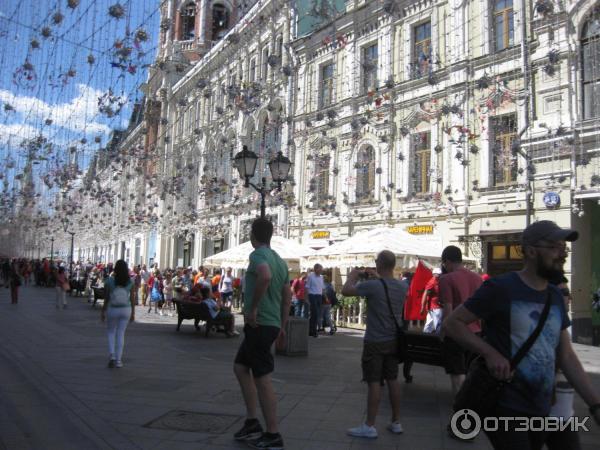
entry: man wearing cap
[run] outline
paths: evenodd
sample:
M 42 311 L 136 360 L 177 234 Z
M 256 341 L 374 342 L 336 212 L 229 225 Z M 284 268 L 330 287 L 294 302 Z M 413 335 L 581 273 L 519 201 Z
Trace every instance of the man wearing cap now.
M 421 306 L 420 315 L 427 314 L 426 320 L 423 330 L 424 333 L 439 334 L 441 329 L 442 315 L 442 307 L 439 298 L 439 278 L 442 272 L 440 268 L 434 268 L 432 272 L 432 276 L 425 286 Z
M 550 411 L 555 375 L 555 366 L 562 370 L 567 379 L 590 407 L 590 414 L 600 424 L 600 395 L 594 390 L 590 380 L 573 350 L 568 329 L 570 323 L 561 292 L 548 282 L 563 274 L 563 267 L 569 250 L 565 243 L 574 241 L 579 237 L 575 230 L 562 229 L 552 221 L 539 221 L 525 228 L 522 238 L 524 268 L 518 272 L 512 272 L 488 280 L 461 307 L 457 308 L 443 324 L 444 332 L 466 348 L 482 356 L 489 371 L 496 378 L 511 381 L 505 385 L 492 416 L 497 417 L 546 417 Z M 496 432 L 486 432 L 494 448 L 529 449 L 542 448 L 545 433 L 539 431 L 517 432 L 518 421 L 507 422 L 508 428 L 500 427 Z M 547 318 L 541 332 L 528 352 L 515 369 L 511 369 L 509 361 L 528 338 L 536 327 L 547 301 L 550 306 Z M 478 320 L 483 320 L 484 340 L 471 331 L 468 325 Z

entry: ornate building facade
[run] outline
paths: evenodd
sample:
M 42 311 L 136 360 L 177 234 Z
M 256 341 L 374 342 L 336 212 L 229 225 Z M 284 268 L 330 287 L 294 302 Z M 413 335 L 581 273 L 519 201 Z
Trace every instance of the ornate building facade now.
M 519 234 L 529 221 L 549 219 L 578 230 L 582 238 L 571 247 L 577 256 L 566 263 L 574 298 L 572 309 L 574 338 L 585 343 L 592 339 L 591 293 L 600 287 L 600 242 L 592 231 L 600 225 L 600 133 L 598 119 L 600 112 L 600 9 L 594 1 L 556 2 L 550 0 L 426 1 L 413 2 L 360 0 L 307 2 L 265 1 L 251 2 L 205 1 L 163 3 L 159 54 L 144 88 L 146 102 L 144 118 L 119 144 L 131 177 L 113 192 L 121 203 L 111 214 L 126 212 L 122 226 L 109 238 L 113 249 L 105 258 L 129 257 L 130 262 L 156 262 L 162 267 L 200 265 L 205 257 L 248 240 L 248 225 L 258 210 L 258 194 L 241 185 L 231 159 L 245 144 L 260 156 L 255 182 L 269 175 L 266 163 L 279 149 L 293 160 L 293 181 L 270 193 L 267 211 L 280 233 L 319 249 L 365 228 L 395 225 L 460 246 L 479 268 L 493 275 L 520 267 Z

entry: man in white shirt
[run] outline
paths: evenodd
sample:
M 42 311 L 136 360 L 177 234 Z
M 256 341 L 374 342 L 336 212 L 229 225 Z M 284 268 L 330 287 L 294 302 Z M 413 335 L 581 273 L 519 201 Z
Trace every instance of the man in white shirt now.
M 316 338 L 318 336 L 317 331 L 318 319 L 320 314 L 320 310 L 323 298 L 324 282 L 322 275 L 322 266 L 319 264 L 314 264 L 314 271 L 309 274 L 305 283 L 305 291 L 308 295 L 310 307 L 309 335 Z

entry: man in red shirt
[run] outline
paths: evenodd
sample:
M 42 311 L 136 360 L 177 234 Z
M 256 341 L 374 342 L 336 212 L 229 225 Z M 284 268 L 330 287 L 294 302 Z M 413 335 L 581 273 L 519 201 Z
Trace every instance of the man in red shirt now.
M 442 266 L 447 273 L 439 277 L 439 295 L 443 308 L 443 320 L 450 316 L 451 312 L 464 303 L 482 285 L 482 279 L 478 274 L 463 267 L 461 250 L 455 246 L 447 246 L 443 251 L 441 256 Z M 470 356 L 465 349 L 458 345 L 455 341 L 448 337 L 443 337 L 443 350 L 446 361 L 446 371 L 450 376 L 454 396 L 458 392 L 464 380 L 467 369 L 467 363 Z M 468 325 L 472 332 L 481 333 L 481 324 L 477 321 Z
M 297 317 L 301 317 L 308 318 L 310 308 L 305 290 L 305 283 L 307 276 L 306 272 L 302 272 L 292 283 L 291 287 L 293 296 L 292 304 L 294 308 L 294 315 Z

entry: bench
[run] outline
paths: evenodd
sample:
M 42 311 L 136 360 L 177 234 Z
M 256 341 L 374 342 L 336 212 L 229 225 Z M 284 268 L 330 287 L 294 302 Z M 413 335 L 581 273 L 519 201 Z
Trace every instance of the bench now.
M 78 296 L 79 294 L 84 295 L 86 288 L 87 281 L 87 277 L 83 278 L 78 278 L 80 279 L 72 278 L 69 281 L 69 283 L 71 288 L 70 293 L 71 296 Z
M 103 287 L 94 287 L 92 288 L 93 292 L 93 301 L 92 308 L 95 308 L 96 303 L 99 299 L 104 301 L 105 297 L 104 298 L 105 292 L 105 291 Z
M 200 329 L 199 322 L 201 321 L 205 322 L 205 337 L 208 337 L 211 329 L 214 328 L 219 332 L 226 332 L 225 324 L 213 319 L 209 311 L 208 305 L 202 302 L 192 302 L 181 300 L 172 300 L 176 306 L 178 321 L 176 330 L 179 331 L 183 320 L 194 320 L 194 325 L 197 331 Z
M 445 365 L 442 348 L 442 341 L 438 335 L 425 333 L 414 331 L 405 331 L 407 350 L 407 354 L 406 359 L 403 365 L 403 373 L 406 383 L 411 383 L 413 378 L 410 373 L 414 362 L 429 365 L 444 367 Z

